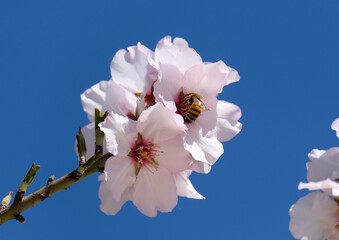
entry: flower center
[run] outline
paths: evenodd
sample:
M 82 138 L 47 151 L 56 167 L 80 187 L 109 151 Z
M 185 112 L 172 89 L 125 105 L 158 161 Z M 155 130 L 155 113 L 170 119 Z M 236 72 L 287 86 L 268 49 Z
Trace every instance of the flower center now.
M 159 153 L 163 153 L 163 151 L 159 151 L 159 146 L 156 145 L 143 140 L 142 135 L 138 132 L 138 137 L 134 144 L 131 148 L 131 150 L 128 155 L 130 157 L 134 160 L 135 164 L 135 173 L 136 177 L 139 173 L 142 166 L 146 167 L 150 170 L 153 171 L 151 170 L 152 166 L 156 171 L 158 168 L 159 164 L 156 160 L 156 157 L 159 156 Z
M 137 120 L 139 117 L 142 111 L 155 104 L 155 97 L 153 93 L 154 89 L 154 83 L 157 81 L 154 81 L 151 87 L 151 91 L 149 93 L 137 92 L 133 94 L 137 97 L 137 107 L 135 113 L 128 112 L 127 115 L 127 117 L 133 120 Z
M 179 98 L 178 102 L 176 104 L 177 109 L 177 113 L 181 115 L 184 119 L 185 124 L 186 123 L 191 123 L 195 121 L 201 114 L 202 111 L 206 111 L 207 110 L 202 100 L 204 96 L 201 96 L 195 93 L 191 93 L 185 94 L 181 91 L 178 98 Z

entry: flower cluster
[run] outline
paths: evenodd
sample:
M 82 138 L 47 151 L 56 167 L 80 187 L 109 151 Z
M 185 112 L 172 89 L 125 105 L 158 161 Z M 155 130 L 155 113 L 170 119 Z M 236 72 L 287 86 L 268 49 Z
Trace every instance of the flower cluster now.
M 317 240 L 322 240 L 326 239 L 333 240 L 339 240 L 339 155 L 339 147 L 334 147 L 328 150 L 321 150 L 315 149 L 310 152 L 308 156 L 311 161 L 307 163 L 307 175 L 308 183 L 299 183 L 299 189 L 317 190 L 321 190 L 324 192 L 312 192 L 298 200 L 290 209 L 290 214 L 291 218 L 290 223 L 290 230 L 294 237 L 298 239 Z M 332 129 L 336 131 L 338 138 L 339 136 L 339 118 L 332 123 Z
M 99 194 L 101 201 L 100 207 L 103 212 L 113 215 L 117 213 L 125 202 L 129 200 L 145 215 L 152 217 L 157 216 L 157 211 L 164 212 L 170 212 L 177 204 L 178 196 L 199 199 L 205 198 L 195 190 L 190 181 L 189 177 L 193 171 L 200 173 L 208 173 L 213 165 L 223 153 L 222 141 L 228 141 L 238 134 L 242 126 L 238 121 L 241 116 L 241 111 L 236 105 L 217 99 L 217 95 L 222 92 L 223 87 L 231 83 L 239 81 L 238 73 L 221 61 L 214 63 L 203 62 L 201 58 L 194 49 L 190 48 L 184 39 L 177 38 L 173 40 L 168 36 L 159 41 L 154 52 L 140 43 L 125 50 L 118 50 L 111 63 L 111 79 L 107 81 L 102 81 L 85 91 L 81 96 L 82 105 L 92 123 L 81 129 L 86 139 L 87 151 L 87 160 L 94 151 L 94 109 L 110 112 L 105 120 L 99 124 L 101 131 L 105 134 L 104 151 L 114 155 L 106 162 L 104 174 L 100 176 L 101 183 Z

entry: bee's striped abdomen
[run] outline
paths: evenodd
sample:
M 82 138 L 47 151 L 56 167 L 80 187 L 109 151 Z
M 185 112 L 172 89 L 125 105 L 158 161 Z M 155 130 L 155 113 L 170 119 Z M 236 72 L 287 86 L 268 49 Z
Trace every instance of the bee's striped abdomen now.
M 201 99 L 202 97 L 197 94 L 192 93 L 187 95 L 188 97 L 188 101 L 189 105 L 187 107 L 187 112 L 185 118 L 185 123 L 191 123 L 195 121 L 201 114 L 201 112 L 205 110 Z

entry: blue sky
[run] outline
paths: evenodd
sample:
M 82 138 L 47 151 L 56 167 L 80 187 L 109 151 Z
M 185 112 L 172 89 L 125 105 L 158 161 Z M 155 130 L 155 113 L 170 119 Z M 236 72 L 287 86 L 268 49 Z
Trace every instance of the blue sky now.
M 204 1 L 154 1 L 10 1 L 0 0 L 0 89 L 1 127 L 0 149 L 1 155 L 0 194 L 4 195 L 11 190 L 16 190 L 33 161 L 42 166 L 28 192 L 36 190 L 45 184 L 50 175 L 61 176 L 77 167 L 77 159 L 73 149 L 77 128 L 89 122 L 81 107 L 80 94 L 95 83 L 110 78 L 109 64 L 116 51 L 135 44 L 139 41 L 152 49 L 161 38 L 167 35 L 185 38 L 202 57 L 204 61 L 216 61 L 220 59 L 239 71 L 241 81 L 226 87 L 220 98 L 241 106 L 243 131 L 232 140 L 224 144 L 225 152 L 208 175 L 194 174 L 191 179 L 196 189 L 207 198 L 201 201 L 182 198 L 172 213 L 158 215 L 157 219 L 144 216 L 129 202 L 116 216 L 106 216 L 99 209 L 98 187 L 97 176 L 92 176 L 23 213 L 26 219 L 26 224 L 11 221 L 0 227 L 0 239 L 20 239 L 24 238 L 45 239 L 73 239 L 77 238 L 126 239 L 292 239 L 288 229 L 288 208 L 308 191 L 297 191 L 298 181 L 306 181 L 306 169 L 307 155 L 313 148 L 324 149 L 339 145 L 339 141 L 329 126 L 339 115 L 338 107 L 339 69 L 339 2 L 335 0 L 300 0 L 274 1 L 270 0 Z

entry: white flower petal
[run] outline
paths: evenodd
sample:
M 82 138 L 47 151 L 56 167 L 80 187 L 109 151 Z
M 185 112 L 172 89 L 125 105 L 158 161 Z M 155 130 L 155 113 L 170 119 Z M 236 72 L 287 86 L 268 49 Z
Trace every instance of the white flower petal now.
M 339 118 L 338 118 L 332 123 L 331 127 L 335 132 L 336 130 L 336 136 L 339 137 Z
M 309 155 L 309 157 L 312 161 L 307 163 L 307 171 L 308 169 L 307 177 L 308 181 L 318 182 L 323 180 L 329 178 L 333 180 L 339 178 L 339 149 L 338 147 L 334 147 L 326 151 L 313 150 Z
M 311 161 L 315 161 L 319 160 L 322 155 L 326 152 L 326 150 L 322 150 L 314 149 L 308 154 L 308 156 Z
M 180 72 L 175 66 L 166 64 L 162 65 L 164 64 L 160 65 L 159 80 L 155 82 L 154 87 L 154 94 L 156 102 L 163 102 L 165 106 L 172 110 L 175 113 L 177 109 L 175 103 L 176 102 L 178 101 L 178 97 L 181 90 L 182 84 L 182 80 L 183 76 Z
M 160 103 L 157 103 L 141 113 L 138 120 L 137 127 L 138 132 L 143 136 L 143 139 L 150 141 L 153 143 L 158 144 L 162 142 L 172 138 L 183 133 L 186 128 L 183 119 L 180 115 L 176 114 L 169 109 L 165 107 Z
M 202 59 L 196 52 L 193 48 L 189 48 L 188 43 L 184 39 L 180 38 L 175 38 L 172 44 L 171 40 L 171 36 L 167 36 L 160 40 L 156 47 L 155 54 L 155 61 L 161 64 L 170 64 L 177 67 L 180 71 L 180 72 L 184 73 L 191 67 L 198 64 L 202 64 Z
M 220 61 L 216 63 L 206 63 L 195 66 L 191 68 L 185 73 L 183 81 L 183 87 L 185 92 L 188 93 L 193 92 L 203 96 L 206 98 L 214 96 L 215 97 L 221 92 L 223 87 L 229 83 L 228 78 L 230 74 L 235 74 L 231 70 L 224 62 Z
M 164 168 L 159 167 L 154 173 L 150 172 L 146 167 L 142 167 L 140 171 L 137 179 L 134 186 L 135 190 L 133 198 L 133 201 L 136 207 L 144 214 L 150 217 L 154 217 L 157 215 L 157 211 L 164 212 L 171 212 L 173 208 L 177 205 L 177 191 L 175 183 L 174 178 L 170 172 Z
M 204 199 L 206 198 L 199 193 L 196 190 L 193 186 L 190 180 L 189 179 L 190 174 L 191 176 L 192 171 L 187 170 L 179 173 L 174 174 L 178 195 L 184 197 L 195 199 Z
M 192 156 L 191 159 L 192 163 L 190 165 L 188 169 L 194 171 L 198 173 L 202 173 L 207 174 L 211 171 L 211 165 L 207 163 L 195 160 Z
M 90 159 L 95 153 L 95 130 L 94 123 L 91 123 L 81 128 L 81 130 L 86 142 L 86 160 Z M 108 152 L 106 147 L 106 143 L 104 140 L 103 147 L 103 152 L 104 154 Z M 78 156 L 77 144 L 77 140 L 75 140 L 75 151 Z
M 87 160 L 94 155 L 95 151 L 95 136 L 94 123 L 91 123 L 81 128 L 81 130 L 86 142 L 86 160 Z M 77 140 L 75 140 L 75 151 L 77 155 L 79 155 L 78 153 L 77 144 Z
M 200 116 L 197 118 L 195 122 L 190 124 L 191 125 L 198 125 L 196 126 L 202 129 L 203 136 L 207 134 L 211 136 L 215 136 L 215 130 L 218 118 L 217 108 L 218 98 L 214 97 L 203 98 L 203 102 L 206 107 L 206 111 L 202 111 Z
M 118 155 L 123 156 L 127 156 L 130 150 L 131 145 L 136 139 L 137 135 L 136 126 L 136 122 L 118 114 L 110 113 L 106 118 L 104 122 L 100 123 L 99 126 L 101 130 L 105 135 L 105 139 L 107 147 L 107 151 L 111 153 L 115 156 Z
M 112 196 L 116 201 L 120 201 L 123 193 L 125 190 L 133 185 L 136 179 L 134 163 L 131 158 L 127 157 L 123 157 L 115 156 L 117 157 L 112 157 L 107 160 L 105 166 L 105 176 L 106 188 L 110 190 L 112 194 Z
M 318 192 L 312 192 L 307 195 L 299 199 L 296 204 L 291 207 L 290 212 L 290 216 L 291 218 L 289 227 L 291 232 L 295 238 L 300 239 L 302 238 L 310 240 L 319 240 L 326 239 L 330 237 L 334 234 L 338 234 L 335 229 L 336 224 L 335 213 L 338 206 L 333 200 L 326 195 L 322 193 Z
M 168 169 L 169 171 L 174 172 L 179 172 L 184 170 L 187 169 L 190 163 L 189 152 L 185 150 L 182 136 L 179 135 L 179 136 L 159 144 L 160 148 L 159 147 L 158 151 L 161 151 L 156 159 L 158 161 L 159 165 Z
M 298 189 L 307 189 L 312 191 L 313 190 L 323 190 L 327 194 L 338 197 L 339 195 L 339 183 L 336 183 L 336 182 L 329 179 L 327 179 L 322 181 L 316 182 L 302 183 L 304 182 L 299 183 Z
M 217 137 L 219 141 L 228 141 L 238 134 L 241 130 L 242 129 L 242 125 L 238 120 L 240 119 L 241 115 L 241 111 L 239 107 L 231 103 L 229 103 L 225 101 L 218 101 L 217 106 L 217 121 L 216 126 L 213 132 Z
M 136 46 L 128 47 L 128 51 L 122 49 L 117 52 L 113 59 L 111 63 L 111 71 L 112 79 L 123 86 L 127 89 L 133 93 L 138 93 L 142 92 L 148 94 L 151 92 L 151 87 L 153 83 L 158 77 L 158 71 L 153 67 L 151 65 L 148 60 L 149 56 L 154 53 L 143 45 L 139 44 Z
M 185 147 L 192 155 L 195 160 L 203 162 L 208 164 L 213 165 L 222 154 L 223 152 L 223 147 L 220 141 L 214 136 L 203 136 L 203 130 L 196 124 L 190 124 L 190 125 L 187 131 L 187 135 L 184 138 L 185 143 Z
M 106 111 L 113 112 L 121 115 L 125 115 L 129 113 L 135 114 L 136 105 L 137 97 L 133 94 L 129 92 L 115 82 L 111 80 L 109 81 L 102 81 L 92 87 L 84 92 L 81 96 L 81 100 L 84 110 L 88 115 L 89 120 L 94 123 L 94 109 L 97 108 L 103 113 Z
M 235 82 L 238 82 L 240 79 L 239 73 L 234 69 L 230 67 L 227 66 L 228 69 L 225 71 L 228 72 L 226 82 L 228 83 L 226 83 L 227 85 Z
M 112 193 L 107 187 L 107 181 L 106 183 L 102 177 L 101 179 L 103 182 L 100 184 L 99 193 L 99 197 L 101 201 L 100 208 L 104 213 L 110 215 L 114 215 L 118 212 L 119 212 L 121 208 L 125 203 L 126 201 L 131 200 L 131 194 L 132 188 L 126 188 L 121 197 L 120 201 L 116 201 L 113 197 Z

